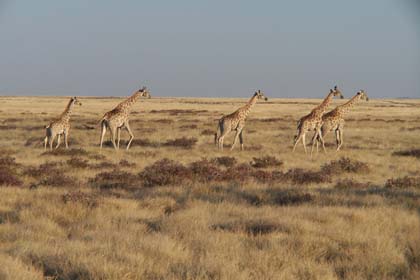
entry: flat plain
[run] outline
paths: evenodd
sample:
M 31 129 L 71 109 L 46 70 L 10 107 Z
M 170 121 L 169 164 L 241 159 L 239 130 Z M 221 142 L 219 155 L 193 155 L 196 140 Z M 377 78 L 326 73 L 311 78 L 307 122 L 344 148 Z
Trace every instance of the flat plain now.
M 68 150 L 63 146 L 52 152 L 44 152 L 42 141 L 45 135 L 44 127 L 64 110 L 69 98 L 61 97 L 0 97 L 0 279 L 420 279 L 420 100 L 388 99 L 361 101 L 347 114 L 342 151 L 336 153 L 333 133 L 326 135 L 327 153 L 316 153 L 312 159 L 304 152 L 301 144 L 291 153 L 297 120 L 322 101 L 315 99 L 272 99 L 258 102 L 250 113 L 244 131 L 245 150 L 228 151 L 234 132 L 226 139 L 224 151 L 218 151 L 214 144 L 214 135 L 219 117 L 245 104 L 247 99 L 207 98 L 156 98 L 140 100 L 133 107 L 130 122 L 135 138 L 129 151 L 125 150 L 126 131 L 122 132 L 122 148 L 116 152 L 108 141 L 103 149 L 99 150 L 100 118 L 122 100 L 118 98 L 79 98 L 83 105 L 73 110 Z M 346 100 L 334 100 L 330 108 L 343 104 Z

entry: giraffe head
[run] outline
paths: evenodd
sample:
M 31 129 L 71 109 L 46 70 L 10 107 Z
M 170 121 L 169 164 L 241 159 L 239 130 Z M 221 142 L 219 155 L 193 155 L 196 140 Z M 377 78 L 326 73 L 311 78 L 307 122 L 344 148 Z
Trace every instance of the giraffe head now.
M 344 98 L 343 94 L 341 92 L 338 88 L 339 87 L 335 86 L 334 89 L 330 89 L 330 93 L 332 93 L 334 97 L 335 97 L 339 96 L 342 100 Z
M 357 96 L 358 95 L 360 99 L 364 100 L 369 101 L 369 97 L 367 95 L 364 91 L 365 90 L 361 90 L 357 92 Z
M 261 90 L 257 90 L 254 94 L 255 97 L 256 95 L 257 99 L 264 99 L 266 102 L 268 99 Z
M 151 97 L 150 93 L 146 87 L 143 87 L 141 88 L 136 92 L 140 94 L 140 97 L 151 98 Z
M 78 99 L 77 97 L 72 97 L 71 100 L 74 105 L 78 105 L 81 106 L 82 104 Z

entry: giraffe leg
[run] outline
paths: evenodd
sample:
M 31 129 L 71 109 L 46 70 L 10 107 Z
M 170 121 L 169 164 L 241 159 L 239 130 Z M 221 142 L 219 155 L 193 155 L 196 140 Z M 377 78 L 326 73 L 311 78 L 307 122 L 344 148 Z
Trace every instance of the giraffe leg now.
M 106 127 L 104 123 L 103 122 L 101 126 L 101 130 L 100 145 L 100 149 L 102 149 L 103 140 L 106 133 Z
M 340 141 L 338 148 L 337 146 L 337 151 L 339 151 L 343 143 L 343 130 L 341 129 L 339 129 Z
M 52 148 L 54 140 L 55 140 L 55 136 L 57 135 L 54 135 L 50 137 L 49 140 L 50 151 L 52 151 L 53 148 Z
M 118 149 L 115 142 L 116 134 L 116 128 L 112 127 L 110 127 L 111 135 L 111 141 L 113 145 L 115 150 L 119 150 Z
M 303 133 L 299 132 L 299 134 L 295 137 L 294 146 L 292 152 L 294 152 L 296 148 L 296 147 L 303 135 Z
M 239 135 L 239 138 L 241 146 L 241 151 L 245 150 L 244 149 L 243 138 L 243 131 L 242 129 Z
M 310 152 L 311 157 L 312 157 L 315 144 L 316 144 L 319 134 L 319 130 L 317 130 L 319 129 L 315 130 L 315 132 L 312 138 L 311 144 L 312 142 L 311 149 L 311 154 Z
M 219 136 L 219 148 L 222 152 L 223 151 L 223 147 L 224 137 L 228 134 L 227 130 L 223 131 L 223 134 L 221 134 L 220 138 Z
M 121 132 L 121 128 L 117 128 L 117 146 L 119 150 L 120 144 L 120 138 Z
M 61 135 L 59 134 L 57 138 L 57 144 L 55 148 L 56 149 L 58 149 L 59 145 L 60 147 L 61 141 Z
M 241 129 L 237 129 L 233 143 L 230 150 L 232 151 L 234 149 L 234 145 L 235 146 L 237 141 L 239 137 L 240 132 L 241 134 Z
M 325 145 L 323 137 L 321 130 L 319 130 L 318 135 L 320 141 L 322 145 L 324 153 L 326 153 Z
M 127 148 L 126 147 L 127 151 L 130 147 L 131 143 L 134 138 L 134 136 L 130 128 L 128 121 L 127 121 L 125 125 L 127 130 L 128 130 L 128 132 L 130 136 L 129 143 L 128 141 Z
M 337 146 L 336 150 L 337 150 L 340 144 L 340 139 L 339 130 L 337 129 L 335 130 L 336 140 L 336 146 Z
M 306 141 L 305 137 L 306 139 L 306 133 L 303 133 L 302 138 L 302 143 L 304 148 L 305 154 L 307 154 Z
M 64 132 L 64 138 L 66 149 L 68 149 L 68 137 L 69 131 L 68 130 Z
M 47 135 L 44 139 L 44 150 L 48 149 L 47 148 L 47 145 L 49 137 Z

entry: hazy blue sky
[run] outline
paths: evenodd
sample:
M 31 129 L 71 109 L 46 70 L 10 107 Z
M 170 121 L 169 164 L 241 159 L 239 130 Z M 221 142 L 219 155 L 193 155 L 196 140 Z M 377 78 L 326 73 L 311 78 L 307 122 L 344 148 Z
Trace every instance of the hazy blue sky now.
M 91 1 L 82 0 L 62 1 L 53 0 L 32 1 L 0 0 L 0 95 L 127 95 L 142 85 L 148 86 L 153 96 L 248 96 L 256 89 L 261 89 L 270 97 L 322 97 L 336 84 L 341 87 L 346 97 L 352 96 L 357 89 L 365 89 L 371 97 L 420 97 L 420 0 L 376 0 L 238 1 L 199 0 L 183 1 Z

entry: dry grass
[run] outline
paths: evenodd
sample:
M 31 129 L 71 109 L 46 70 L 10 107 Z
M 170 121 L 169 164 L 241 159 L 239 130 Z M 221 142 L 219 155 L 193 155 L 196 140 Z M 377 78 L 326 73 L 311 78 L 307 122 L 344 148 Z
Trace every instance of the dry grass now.
M 84 98 L 82 106 L 75 111 L 70 138 L 70 150 L 62 148 L 52 152 L 44 152 L 41 142 L 44 132 L 42 125 L 61 112 L 68 100 L 61 98 L 20 98 L 0 97 L 2 102 L 0 136 L 0 279 L 418 279 L 420 275 L 420 191 L 418 151 L 420 101 L 376 100 L 357 105 L 350 114 L 345 130 L 344 145 L 340 153 L 334 153 L 332 134 L 326 136 L 328 154 L 318 153 L 312 160 L 304 154 L 301 145 L 293 155 L 291 151 L 296 120 L 313 107 L 317 100 L 273 100 L 255 105 L 244 131 L 245 151 L 219 152 L 213 143 L 217 119 L 241 105 L 245 100 L 233 99 L 159 99 L 141 100 L 136 106 L 130 123 L 136 137 L 130 150 L 115 151 L 107 144 L 101 152 L 98 147 L 99 129 L 96 125 L 103 114 L 120 100 L 108 98 Z M 129 135 L 122 132 L 122 148 Z

